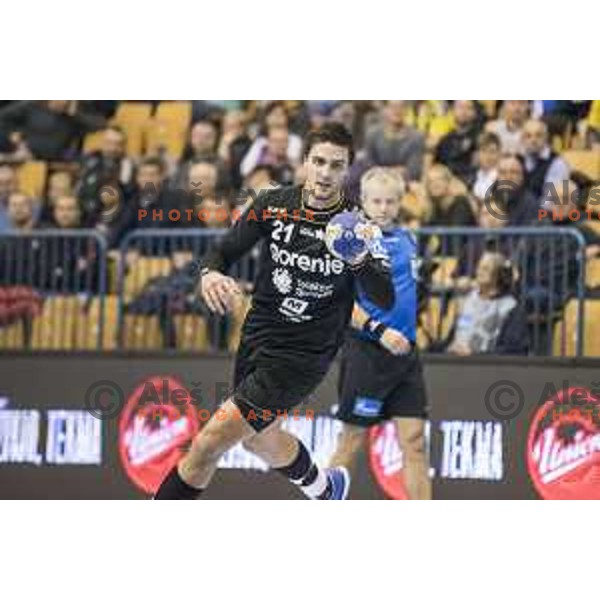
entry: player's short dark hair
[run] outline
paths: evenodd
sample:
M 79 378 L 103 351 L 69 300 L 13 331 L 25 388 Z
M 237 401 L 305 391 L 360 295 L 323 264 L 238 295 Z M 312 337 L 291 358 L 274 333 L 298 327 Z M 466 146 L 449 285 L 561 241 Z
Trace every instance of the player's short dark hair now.
M 330 143 L 347 149 L 349 154 L 349 163 L 353 163 L 354 155 L 353 138 L 351 133 L 342 125 L 338 123 L 332 122 L 324 125 L 319 129 L 310 132 L 305 138 L 304 151 L 304 157 L 308 156 L 313 146 L 322 143 Z

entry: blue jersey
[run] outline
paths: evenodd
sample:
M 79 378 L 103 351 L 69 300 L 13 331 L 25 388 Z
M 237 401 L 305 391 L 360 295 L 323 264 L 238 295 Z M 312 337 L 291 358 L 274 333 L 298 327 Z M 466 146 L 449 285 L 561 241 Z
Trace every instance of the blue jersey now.
M 417 242 L 412 232 L 403 228 L 395 228 L 385 233 L 381 243 L 390 263 L 395 295 L 395 302 L 392 310 L 385 310 L 370 302 L 358 285 L 357 298 L 358 303 L 368 314 L 371 318 L 389 327 L 399 331 L 410 341 L 415 343 L 416 339 L 417 319 L 417 289 L 418 271 Z M 376 339 L 373 335 L 365 332 L 354 330 L 352 332 L 363 338 L 370 339 Z

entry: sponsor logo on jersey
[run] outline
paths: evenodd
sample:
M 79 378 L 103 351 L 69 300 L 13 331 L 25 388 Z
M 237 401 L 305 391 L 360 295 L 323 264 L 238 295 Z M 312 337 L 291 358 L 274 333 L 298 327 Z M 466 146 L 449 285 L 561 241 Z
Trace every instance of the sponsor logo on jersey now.
M 600 399 L 592 394 L 587 388 L 570 388 L 566 391 L 562 390 L 537 409 L 530 425 L 526 450 L 528 471 L 535 487 L 540 496 L 545 499 L 600 499 Z
M 273 262 L 282 266 L 296 268 L 303 272 L 318 273 L 327 276 L 342 274 L 345 266 L 343 261 L 339 259 L 331 257 L 330 253 L 325 253 L 321 256 L 317 257 L 312 257 L 305 254 L 290 251 L 280 247 L 274 243 L 270 243 L 270 251 Z
M 301 236 L 310 237 L 315 239 L 324 240 L 325 238 L 325 230 L 322 228 L 316 228 L 316 229 L 305 226 L 300 226 L 299 232 Z
M 288 270 L 284 268 L 278 268 L 273 271 L 272 278 L 273 283 L 277 290 L 282 294 L 289 294 L 292 290 L 293 284 L 293 280 Z

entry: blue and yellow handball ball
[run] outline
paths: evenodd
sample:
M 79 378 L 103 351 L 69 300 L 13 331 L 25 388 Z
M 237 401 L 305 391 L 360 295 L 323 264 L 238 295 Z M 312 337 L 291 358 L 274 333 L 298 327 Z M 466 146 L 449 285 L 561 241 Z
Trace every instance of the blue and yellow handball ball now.
M 367 221 L 361 212 L 355 211 L 345 211 L 333 217 L 326 227 L 325 234 L 325 242 L 329 251 L 335 256 L 351 264 L 359 262 L 367 255 L 373 240 L 381 237 L 381 230 L 375 225 Z

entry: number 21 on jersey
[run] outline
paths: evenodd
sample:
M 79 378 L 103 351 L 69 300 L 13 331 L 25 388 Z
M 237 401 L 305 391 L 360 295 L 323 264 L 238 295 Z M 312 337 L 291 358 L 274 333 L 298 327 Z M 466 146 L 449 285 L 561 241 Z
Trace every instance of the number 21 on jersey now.
M 284 235 L 283 242 L 287 244 L 290 242 L 294 227 L 294 224 L 290 224 L 286 225 L 281 221 L 274 221 L 274 227 L 272 233 L 272 238 L 278 241 L 282 241 L 282 234 Z

